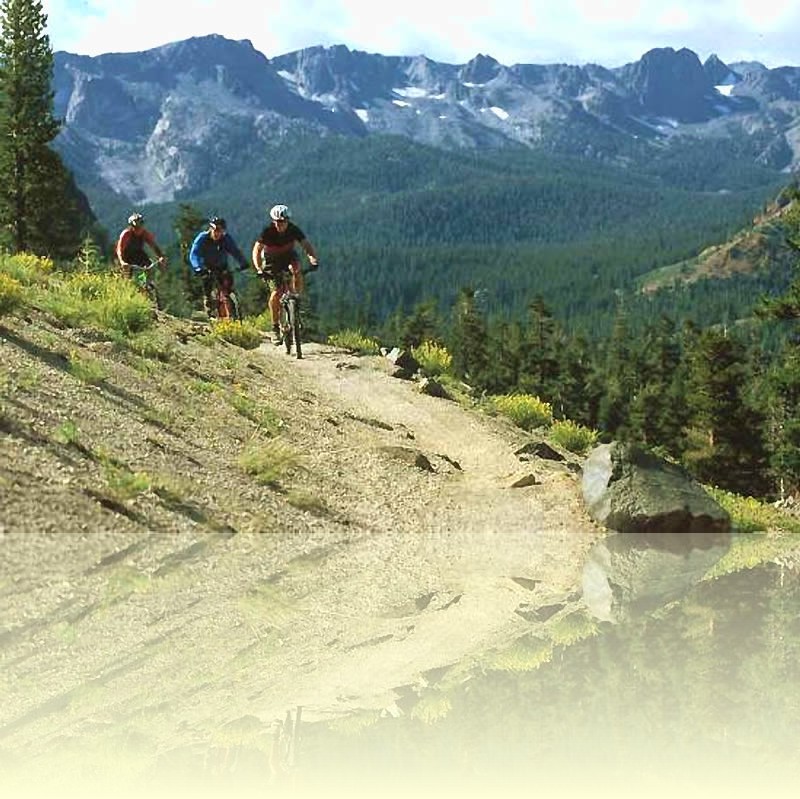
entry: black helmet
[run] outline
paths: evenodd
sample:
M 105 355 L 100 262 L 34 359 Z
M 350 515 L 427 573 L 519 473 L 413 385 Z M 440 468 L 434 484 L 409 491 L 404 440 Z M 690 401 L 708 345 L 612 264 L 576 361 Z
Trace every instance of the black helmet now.
M 209 218 L 208 222 L 209 226 L 213 229 L 217 229 L 226 230 L 226 222 L 224 218 L 215 215 Z

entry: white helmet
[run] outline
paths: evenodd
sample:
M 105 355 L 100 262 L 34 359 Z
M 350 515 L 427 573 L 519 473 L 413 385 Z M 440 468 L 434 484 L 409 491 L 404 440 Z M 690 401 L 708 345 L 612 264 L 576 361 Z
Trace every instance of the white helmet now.
M 286 205 L 279 204 L 272 207 L 269 212 L 270 218 L 275 221 L 285 220 L 289 220 L 291 216 L 289 209 Z
M 144 222 L 144 218 L 141 213 L 135 212 L 128 217 L 128 224 L 134 227 L 140 225 Z

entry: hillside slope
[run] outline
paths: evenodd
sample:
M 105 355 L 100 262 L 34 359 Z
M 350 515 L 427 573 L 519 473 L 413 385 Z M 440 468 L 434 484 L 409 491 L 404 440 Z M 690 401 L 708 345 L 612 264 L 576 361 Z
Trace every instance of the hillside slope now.
M 394 712 L 400 686 L 429 684 L 434 670 L 452 666 L 462 677 L 536 626 L 536 608 L 575 608 L 584 554 L 600 534 L 581 510 L 575 473 L 545 461 L 521 462 L 514 453 L 527 438 L 516 428 L 449 402 L 420 394 L 412 382 L 393 379 L 385 358 L 360 358 L 324 345 L 311 346 L 301 362 L 266 344 L 252 351 L 207 339 L 205 326 L 163 317 L 149 345 L 134 352 L 88 331 L 58 328 L 53 320 L 32 310 L 26 318 L 4 318 L 0 328 L 0 623 L 0 762 L 14 796 L 136 791 L 155 770 L 180 761 L 200 786 L 231 795 L 215 778 L 213 755 L 242 740 L 268 742 L 272 725 L 298 704 L 310 723 L 360 712 Z M 510 486 L 533 472 L 537 483 L 523 489 Z M 164 795 L 184 795 L 163 784 Z

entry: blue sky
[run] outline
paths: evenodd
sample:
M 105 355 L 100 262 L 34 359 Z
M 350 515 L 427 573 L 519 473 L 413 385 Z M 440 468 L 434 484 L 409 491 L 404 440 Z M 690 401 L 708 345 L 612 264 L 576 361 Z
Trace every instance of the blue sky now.
M 562 62 L 572 64 L 598 63 L 611 68 L 637 59 L 653 47 L 689 47 L 703 60 L 714 52 L 726 62 L 758 60 L 770 67 L 800 64 L 800 0 L 564 0 L 400 0 L 389 4 L 378 0 L 153 0 L 43 0 L 52 48 L 89 55 L 111 52 L 138 51 L 195 36 L 217 33 L 232 39 L 248 39 L 268 58 L 309 46 L 343 44 L 350 48 L 388 55 L 425 55 L 437 61 L 460 64 L 483 52 L 504 64 Z

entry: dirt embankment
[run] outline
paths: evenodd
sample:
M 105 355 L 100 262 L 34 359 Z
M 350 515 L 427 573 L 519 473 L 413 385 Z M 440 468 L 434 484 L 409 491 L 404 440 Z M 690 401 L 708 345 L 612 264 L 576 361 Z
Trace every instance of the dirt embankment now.
M 583 513 L 576 474 L 546 461 L 521 462 L 514 454 L 526 437 L 507 423 L 418 392 L 414 383 L 391 378 L 384 358 L 359 358 L 321 345 L 308 346 L 302 362 L 267 344 L 254 351 L 204 342 L 200 327 L 165 319 L 152 352 L 132 352 L 84 332 L 58 329 L 44 318 L 3 321 L 0 347 L 0 760 L 55 763 L 81 741 L 117 742 L 135 735 L 147 753 L 180 746 L 209 747 L 244 717 L 268 725 L 299 704 L 308 720 L 331 718 L 360 709 L 393 712 L 397 686 L 425 683 L 436 670 L 466 669 L 532 631 L 536 608 L 574 605 L 585 553 L 600 534 Z M 514 481 L 531 473 L 537 484 L 512 489 Z M 90 380 L 75 365 L 99 369 Z

